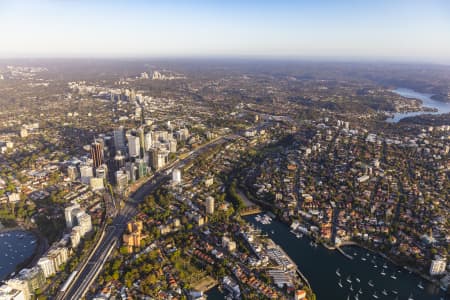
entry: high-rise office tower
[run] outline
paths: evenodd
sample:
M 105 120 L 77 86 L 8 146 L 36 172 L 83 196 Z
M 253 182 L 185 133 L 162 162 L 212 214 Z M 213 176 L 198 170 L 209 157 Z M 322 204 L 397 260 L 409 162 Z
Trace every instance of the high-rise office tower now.
M 94 177 L 93 176 L 93 170 L 92 166 L 86 165 L 82 165 L 80 168 L 81 178 L 81 182 L 84 184 L 89 184 L 90 182 L 90 178 Z
M 145 142 L 144 127 L 142 126 L 140 127 L 139 127 L 137 131 L 137 135 L 139 139 L 140 147 L 140 157 L 142 157 L 145 150 Z
M 168 156 L 169 152 L 165 150 L 161 150 L 153 148 L 149 150 L 150 162 L 151 167 L 152 167 L 157 170 L 165 166 L 168 162 Z
M 121 151 L 118 151 L 114 158 L 115 170 L 116 171 L 124 167 L 125 165 L 125 156 L 123 155 Z
M 115 130 L 114 131 L 114 141 L 115 151 L 121 151 L 123 154 L 126 153 L 125 136 L 124 128 L 122 126 Z
M 128 183 L 129 179 L 127 174 L 125 172 L 121 171 L 117 171 L 115 175 L 116 175 L 116 180 L 117 188 L 121 191 L 125 190 L 125 189 L 128 185 Z
M 93 164 L 95 168 L 99 168 L 98 167 L 103 164 L 103 147 L 102 143 L 98 142 L 99 141 L 94 141 L 91 145 L 91 155 L 93 160 Z
M 103 146 L 104 157 L 111 157 L 116 153 L 111 151 L 114 149 L 114 139 L 110 136 L 104 136 L 103 139 Z
M 135 158 L 140 156 L 140 142 L 138 137 L 130 135 L 129 137 L 128 135 L 128 144 L 129 156 Z
M 127 162 L 125 166 L 125 169 L 128 175 L 129 180 L 132 182 L 134 182 L 137 178 L 138 176 L 137 172 L 138 168 L 137 168 L 135 163 L 133 162 Z
M 152 132 L 150 131 L 146 133 L 144 139 L 144 150 L 147 151 L 151 148 L 153 144 L 152 137 Z
M 147 165 L 143 158 L 136 161 L 136 162 L 138 166 L 138 178 L 141 178 L 147 175 Z
M 78 178 L 79 174 L 77 167 L 74 165 L 69 165 L 67 169 L 68 176 L 71 181 L 75 181 Z
M 99 178 L 107 179 L 108 177 L 108 168 L 106 164 L 102 164 L 95 170 L 96 174 L 96 177 Z

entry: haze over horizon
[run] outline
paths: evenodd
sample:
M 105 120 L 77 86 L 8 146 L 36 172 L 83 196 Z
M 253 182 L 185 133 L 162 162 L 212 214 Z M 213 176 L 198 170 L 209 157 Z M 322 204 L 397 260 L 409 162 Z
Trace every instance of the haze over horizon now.
M 347 1 L 343 3 L 332 1 L 231 1 L 226 2 L 197 0 L 193 1 L 129 1 L 125 2 L 111 1 L 8 1 L 0 0 L 0 25 L 3 29 L 0 50 L 0 58 L 59 57 L 137 58 L 156 57 L 223 57 L 361 60 L 388 60 L 450 64 L 450 2 L 441 0 L 421 1 Z

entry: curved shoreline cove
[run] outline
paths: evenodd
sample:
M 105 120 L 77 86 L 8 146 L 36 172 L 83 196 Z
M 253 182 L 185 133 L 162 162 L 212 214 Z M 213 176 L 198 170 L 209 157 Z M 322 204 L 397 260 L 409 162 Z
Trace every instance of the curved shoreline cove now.
M 434 115 L 439 114 L 450 113 L 450 103 L 448 102 L 439 101 L 432 99 L 432 94 L 421 93 L 407 88 L 396 88 L 398 89 L 392 90 L 392 92 L 406 98 L 413 99 L 418 99 L 422 101 L 422 107 L 425 107 L 434 109 L 437 111 L 430 112 L 424 111 L 408 112 L 404 112 L 394 113 L 392 117 L 386 119 L 387 122 L 394 123 L 398 122 L 404 118 L 411 117 L 428 114 L 432 114 Z
M 17 267 L 19 266 L 31 258 L 35 253 L 37 246 L 37 237 L 31 232 L 18 229 L 14 229 L 12 230 L 0 232 L 0 280 L 3 280 L 16 271 Z
M 299 268 L 309 281 L 318 300 L 325 299 L 334 299 L 338 300 L 353 299 L 365 300 L 372 299 L 394 299 L 405 300 L 410 297 L 415 300 L 437 300 L 444 299 L 444 292 L 434 285 L 425 281 L 421 277 L 393 264 L 379 255 L 356 246 L 346 246 L 342 247 L 347 254 L 351 255 L 353 259 L 349 259 L 337 251 L 329 250 L 322 246 L 315 246 L 308 237 L 297 238 L 286 224 L 274 220 L 269 224 L 263 224 L 255 220 L 254 216 L 247 216 L 246 220 L 269 235 L 272 240 L 283 248 L 290 257 L 295 261 Z M 374 293 L 378 298 L 374 298 Z

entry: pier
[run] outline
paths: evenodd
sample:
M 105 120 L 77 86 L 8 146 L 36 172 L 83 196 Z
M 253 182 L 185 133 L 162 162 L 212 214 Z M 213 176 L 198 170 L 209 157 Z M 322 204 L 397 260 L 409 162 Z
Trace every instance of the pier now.
M 353 256 L 352 256 L 348 254 L 344 251 L 338 246 L 337 248 L 336 246 L 336 250 L 340 252 L 342 255 L 351 260 L 353 260 Z
M 242 209 L 241 208 L 240 215 L 243 216 L 247 216 L 260 213 L 262 212 L 261 208 L 259 206 L 253 205 L 255 206 L 246 207 Z

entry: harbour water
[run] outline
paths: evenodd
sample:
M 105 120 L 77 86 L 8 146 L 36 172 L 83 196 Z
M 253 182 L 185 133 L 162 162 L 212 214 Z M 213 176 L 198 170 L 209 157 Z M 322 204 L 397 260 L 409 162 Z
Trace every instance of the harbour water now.
M 417 92 L 413 90 L 405 88 L 398 88 L 392 91 L 403 97 L 414 99 L 418 99 L 422 101 L 422 106 L 425 107 L 433 108 L 437 110 L 436 112 L 425 112 L 423 111 L 415 112 L 395 113 L 392 118 L 389 118 L 385 121 L 395 123 L 406 117 L 411 117 L 426 114 L 439 114 L 450 113 L 450 103 L 446 102 L 438 101 L 431 98 L 434 95 Z
M 32 256 L 36 249 L 37 245 L 37 240 L 35 236 L 31 233 L 26 231 L 18 230 L 9 231 L 0 233 L 0 280 L 4 280 L 7 276 L 16 271 L 16 267 L 20 264 L 24 262 Z
M 410 297 L 415 300 L 437 300 L 444 299 L 443 291 L 403 268 L 395 266 L 380 256 L 361 248 L 353 246 L 342 249 L 354 258 L 350 260 L 337 251 L 332 251 L 320 246 L 314 246 L 308 237 L 297 238 L 290 230 L 288 226 L 276 220 L 272 221 L 271 224 L 263 224 L 255 220 L 255 216 L 249 216 L 245 219 L 260 229 L 285 250 L 288 255 L 296 262 L 300 270 L 308 279 L 316 295 L 318 300 L 336 300 L 357 299 L 361 300 L 388 299 L 406 300 Z M 225 298 L 216 290 L 212 290 L 208 295 L 208 299 L 216 300 Z M 422 290 L 419 285 L 423 286 Z

